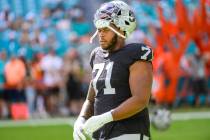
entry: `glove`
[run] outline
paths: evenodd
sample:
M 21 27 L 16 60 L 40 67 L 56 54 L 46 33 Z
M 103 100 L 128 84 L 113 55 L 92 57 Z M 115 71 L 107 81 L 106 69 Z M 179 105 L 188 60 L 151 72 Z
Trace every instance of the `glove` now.
M 103 114 L 95 116 L 90 117 L 85 123 L 83 126 L 83 130 L 84 134 L 90 136 L 88 137 L 92 137 L 93 132 L 94 132 L 100 128 L 105 124 L 110 122 L 114 120 L 113 119 L 111 111 L 107 112 Z
M 74 124 L 74 129 L 73 136 L 74 140 L 86 140 L 86 138 L 84 134 L 82 132 L 82 128 L 85 122 L 85 118 L 81 117 L 78 117 L 78 118 Z

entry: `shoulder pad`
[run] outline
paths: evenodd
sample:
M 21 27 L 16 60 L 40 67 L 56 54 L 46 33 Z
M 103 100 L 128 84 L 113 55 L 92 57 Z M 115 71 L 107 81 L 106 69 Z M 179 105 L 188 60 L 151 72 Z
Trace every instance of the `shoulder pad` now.
M 153 52 L 152 48 L 151 48 L 144 44 L 136 43 L 131 43 L 133 44 L 129 44 L 125 47 L 129 50 L 130 50 L 129 52 L 131 57 L 135 60 L 137 61 L 137 60 L 152 61 L 153 59 Z
M 154 56 L 152 48 L 151 48 L 148 46 L 144 44 L 141 44 L 140 48 L 141 48 L 140 56 L 142 56 L 140 58 L 141 60 L 152 61 Z
M 89 60 L 90 65 L 93 69 L 93 61 L 95 57 L 96 52 L 100 49 L 100 47 L 96 47 L 95 50 L 94 48 L 90 55 Z

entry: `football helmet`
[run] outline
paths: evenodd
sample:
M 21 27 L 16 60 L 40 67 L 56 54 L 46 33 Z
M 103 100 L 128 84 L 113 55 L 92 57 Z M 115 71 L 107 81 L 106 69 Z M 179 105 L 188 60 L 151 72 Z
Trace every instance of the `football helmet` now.
M 161 108 L 157 109 L 152 113 L 151 118 L 151 123 L 154 128 L 161 131 L 167 130 L 171 124 L 171 112 L 168 110 L 164 108 L 160 109 Z
M 123 38 L 126 38 L 135 30 L 136 26 L 136 19 L 133 12 L 129 6 L 124 2 L 119 0 L 115 0 L 115 1 L 108 2 L 101 5 L 101 6 L 96 12 L 94 16 L 94 24 L 97 29 L 107 27 L 117 34 Z M 113 24 L 120 29 L 120 30 L 125 32 L 125 35 L 120 34 L 120 33 L 110 26 L 111 22 Z M 97 31 L 96 31 L 91 40 L 97 35 Z

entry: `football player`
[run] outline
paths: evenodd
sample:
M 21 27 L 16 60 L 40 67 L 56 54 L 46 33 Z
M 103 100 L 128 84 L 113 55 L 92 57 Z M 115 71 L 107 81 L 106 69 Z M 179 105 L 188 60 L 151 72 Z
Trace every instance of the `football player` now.
M 79 116 L 75 123 L 74 128 L 73 136 L 75 140 L 85 140 L 88 135 L 91 139 L 100 140 L 108 139 L 111 140 L 150 140 L 150 125 L 148 109 L 147 107 L 149 102 L 151 92 L 152 80 L 152 63 L 153 53 L 151 49 L 144 44 L 138 44 L 134 43 L 125 45 L 125 40 L 134 30 L 136 26 L 136 20 L 132 11 L 128 5 L 122 1 L 117 0 L 105 3 L 95 12 L 94 23 L 97 29 L 97 30 L 92 39 L 98 34 L 99 37 L 100 47 L 95 48 L 92 52 L 90 58 L 90 64 L 92 68 L 92 79 L 90 83 L 88 94 Z

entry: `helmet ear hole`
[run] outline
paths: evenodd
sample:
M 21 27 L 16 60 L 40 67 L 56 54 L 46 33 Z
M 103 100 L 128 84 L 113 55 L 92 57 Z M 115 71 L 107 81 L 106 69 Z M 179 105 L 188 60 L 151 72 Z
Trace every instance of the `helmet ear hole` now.
M 117 16 L 121 15 L 121 10 L 120 10 L 117 15 L 119 15 Z
M 129 22 L 125 20 L 125 24 L 127 25 L 131 25 L 130 24 Z

